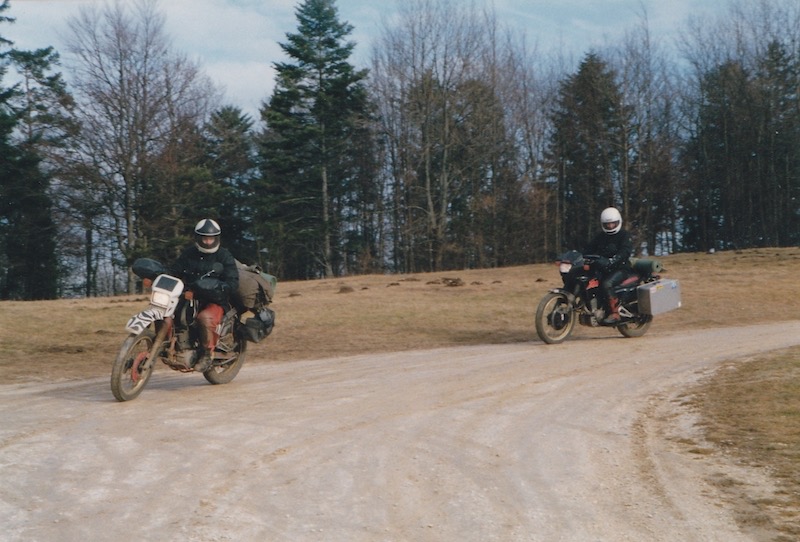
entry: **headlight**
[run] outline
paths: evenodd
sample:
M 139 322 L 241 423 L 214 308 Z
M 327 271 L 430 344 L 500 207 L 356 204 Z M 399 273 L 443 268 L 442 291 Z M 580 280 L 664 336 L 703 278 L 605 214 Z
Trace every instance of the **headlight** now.
M 572 267 L 570 263 L 568 262 L 561 262 L 559 265 L 560 272 L 563 274 L 569 273 Z
M 168 293 L 160 291 L 154 291 L 151 296 L 151 304 L 159 307 L 166 308 L 168 307 L 171 299 L 171 297 Z

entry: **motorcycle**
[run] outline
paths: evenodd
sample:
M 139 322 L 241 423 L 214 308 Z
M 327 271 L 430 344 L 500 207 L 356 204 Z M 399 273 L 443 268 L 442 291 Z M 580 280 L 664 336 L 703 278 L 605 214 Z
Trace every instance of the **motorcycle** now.
M 614 289 L 614 295 L 618 297 L 620 320 L 611 324 L 604 324 L 608 303 L 600 285 L 598 261 L 602 258 L 596 255 L 584 255 L 578 251 L 572 250 L 562 255 L 557 262 L 564 287 L 552 289 L 541 300 L 536 311 L 535 323 L 537 334 L 542 341 L 549 344 L 557 344 L 566 340 L 572 333 L 577 323 L 589 327 L 612 326 L 625 337 L 639 337 L 645 334 L 652 323 L 654 314 L 680 307 L 680 292 L 676 281 L 669 281 L 668 287 L 658 274 L 663 269 L 659 261 L 654 259 L 632 259 L 632 274 Z
M 199 311 L 198 299 L 212 299 L 220 281 L 213 276 L 221 274 L 222 266 L 218 264 L 208 273 L 187 287 L 182 280 L 166 273 L 162 265 L 154 260 L 143 258 L 133 263 L 133 272 L 147 283 L 152 282 L 148 307 L 130 318 L 126 325 L 127 335 L 112 366 L 111 389 L 115 398 L 120 402 L 135 399 L 141 393 L 151 377 L 158 359 L 173 370 L 185 373 L 194 372 L 193 365 L 196 361 L 201 346 L 198 325 L 195 318 Z M 234 379 L 244 363 L 248 342 L 258 342 L 271 331 L 274 313 L 265 307 L 243 323 L 237 308 L 228 309 L 217 329 L 219 339 L 212 355 L 212 365 L 202 374 L 210 384 L 226 384 Z M 186 301 L 179 304 L 183 295 Z

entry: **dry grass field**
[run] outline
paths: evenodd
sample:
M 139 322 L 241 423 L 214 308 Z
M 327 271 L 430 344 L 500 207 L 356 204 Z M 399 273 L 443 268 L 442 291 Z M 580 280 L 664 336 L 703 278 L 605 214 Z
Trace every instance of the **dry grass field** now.
M 456 345 L 537 341 L 532 318 L 539 300 L 547 290 L 561 283 L 556 267 L 552 263 L 508 268 L 405 275 L 371 275 L 324 280 L 280 283 L 272 306 L 277 315 L 275 330 L 269 338 L 248 350 L 248 364 Z M 0 301 L 0 373 L 5 383 L 23 380 L 78 378 L 105 376 L 125 334 L 123 327 L 130 316 L 146 307 L 146 295 L 29 302 Z M 800 248 L 672 255 L 661 259 L 666 267 L 663 276 L 681 280 L 683 308 L 657 317 L 648 333 L 673 332 L 692 328 L 740 325 L 799 318 L 800 314 L 796 275 L 800 267 Z M 615 334 L 611 331 L 577 327 L 576 334 Z M 462 286 L 448 286 L 446 279 L 460 279 Z
M 248 365 L 373 352 L 384 352 L 457 345 L 537 341 L 532 318 L 541 295 L 561 282 L 554 265 L 543 264 L 509 268 L 406 275 L 374 275 L 315 281 L 279 283 L 273 307 L 278 317 L 273 335 L 248 350 Z M 770 353 L 754 360 L 736 360 L 697 390 L 686 390 L 693 403 L 702 414 L 707 441 L 751 465 L 768 466 L 783 488 L 783 500 L 749 504 L 756 509 L 751 521 L 772 521 L 790 541 L 800 536 L 800 348 Z M 0 302 L 0 377 L 3 384 L 108 376 L 111 362 L 125 335 L 123 328 L 128 318 L 146 306 L 146 295 L 31 302 Z M 681 280 L 683 308 L 657 317 L 648 334 L 676 333 L 691 328 L 729 326 L 797 319 L 800 314 L 796 277 L 800 268 L 800 248 L 770 248 L 703 254 L 680 254 L 662 258 L 666 270 L 661 275 Z M 613 335 L 613 330 L 577 327 L 576 336 Z

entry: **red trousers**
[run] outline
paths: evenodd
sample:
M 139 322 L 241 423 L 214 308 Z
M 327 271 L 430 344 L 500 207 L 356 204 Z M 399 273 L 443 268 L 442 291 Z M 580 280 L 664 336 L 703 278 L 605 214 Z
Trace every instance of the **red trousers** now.
M 208 304 L 201 310 L 197 316 L 201 338 L 203 345 L 209 352 L 213 352 L 219 337 L 216 332 L 219 325 L 224 315 L 224 310 L 220 305 L 214 304 Z

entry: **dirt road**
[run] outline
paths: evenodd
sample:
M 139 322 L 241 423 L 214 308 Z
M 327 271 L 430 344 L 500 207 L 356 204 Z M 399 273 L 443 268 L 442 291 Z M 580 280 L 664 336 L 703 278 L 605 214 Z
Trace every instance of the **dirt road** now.
M 712 456 L 687 454 L 685 442 L 696 442 L 691 414 L 679 399 L 684 391 L 722 362 L 800 343 L 800 322 L 659 335 L 656 329 L 640 340 L 583 331 L 563 345 L 549 346 L 537 342 L 430 350 L 275 364 L 248 363 L 230 386 L 209 386 L 200 375 L 180 375 L 160 366 L 144 393 L 133 402 L 116 403 L 106 380 L 0 386 L 0 521 L 3 541 L 82 541 L 86 540 L 233 541 L 718 541 L 759 540 L 759 535 L 738 530 L 729 505 L 710 482 L 726 466 Z M 730 471 L 729 476 L 758 476 Z

